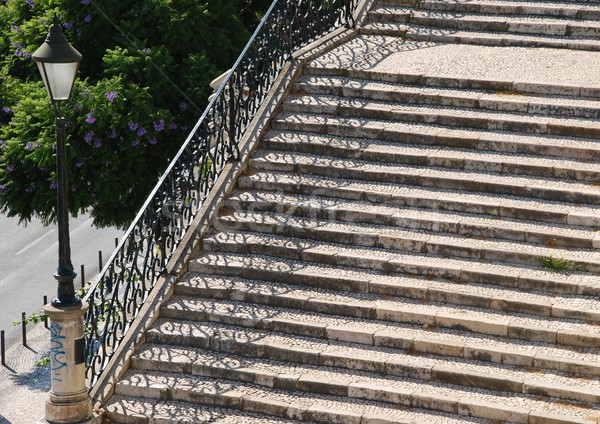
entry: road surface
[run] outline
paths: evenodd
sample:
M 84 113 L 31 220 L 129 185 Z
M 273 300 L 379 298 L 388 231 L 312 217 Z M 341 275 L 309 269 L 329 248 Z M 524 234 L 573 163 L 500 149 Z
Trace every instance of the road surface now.
M 47 295 L 49 300 L 56 296 L 57 283 L 53 276 L 56 270 L 58 254 L 58 236 L 56 225 L 45 227 L 38 221 L 33 221 L 26 226 L 18 224 L 18 219 L 0 215 L 0 330 L 5 330 L 6 338 L 6 348 L 21 340 L 21 328 L 13 326 L 13 321 L 20 320 L 21 312 L 31 313 L 39 311 L 43 305 L 43 296 Z M 90 281 L 98 272 L 98 251 L 102 251 L 104 264 L 108 259 L 115 247 L 115 238 L 121 239 L 123 231 L 114 228 L 98 229 L 92 227 L 92 219 L 86 216 L 70 219 L 70 232 L 72 260 L 75 271 L 80 274 L 80 265 L 85 265 L 85 278 Z M 80 275 L 75 280 L 76 289 L 80 287 Z

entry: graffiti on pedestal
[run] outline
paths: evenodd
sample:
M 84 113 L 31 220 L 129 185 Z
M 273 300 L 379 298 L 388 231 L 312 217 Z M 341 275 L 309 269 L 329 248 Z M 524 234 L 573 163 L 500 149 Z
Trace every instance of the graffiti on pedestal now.
M 62 327 L 56 321 L 52 321 L 50 329 L 51 339 L 51 368 L 52 380 L 62 382 L 60 370 L 67 366 L 66 359 L 66 353 L 64 343 L 65 336 L 61 334 Z

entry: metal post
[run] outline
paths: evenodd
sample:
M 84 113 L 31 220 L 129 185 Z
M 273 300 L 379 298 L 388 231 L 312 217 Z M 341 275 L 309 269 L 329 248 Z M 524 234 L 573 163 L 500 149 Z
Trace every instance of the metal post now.
M 84 265 L 83 263 L 80 267 L 81 281 L 81 288 L 84 288 L 85 286 L 85 270 Z
M 76 297 L 73 283 L 76 276 L 71 261 L 70 237 L 69 232 L 68 187 L 66 167 L 65 142 L 65 137 L 66 119 L 60 116 L 60 109 L 58 106 L 56 110 L 57 114 L 55 125 L 57 140 L 57 216 L 59 243 L 59 257 L 57 271 L 54 276 L 58 283 L 58 291 L 57 298 L 52 301 L 52 305 L 58 308 L 66 306 L 72 306 L 81 305 L 81 301 Z
M 5 332 L 6 331 L 2 330 L 0 332 L 0 357 L 2 366 L 6 366 L 5 355 Z
M 99 251 L 98 254 L 98 268 L 99 272 L 101 272 L 103 265 L 102 251 Z
M 26 331 L 26 313 L 22 311 L 21 318 L 22 338 L 22 342 L 23 346 L 27 346 Z
M 44 325 L 46 329 L 49 329 L 48 320 L 48 318 L 45 318 L 44 321 Z M 48 296 L 44 295 L 43 299 L 44 307 L 48 302 L 47 297 Z
M 113 239 L 115 240 L 115 248 L 117 248 L 119 243 L 119 239 L 117 238 Z

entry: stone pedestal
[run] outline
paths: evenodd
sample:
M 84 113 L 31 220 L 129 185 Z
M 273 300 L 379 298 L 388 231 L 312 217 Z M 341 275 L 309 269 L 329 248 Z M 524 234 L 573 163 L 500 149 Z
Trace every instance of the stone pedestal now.
M 92 417 L 92 402 L 85 384 L 85 346 L 83 316 L 88 308 L 87 304 L 57 308 L 48 303 L 44 308 L 50 319 L 51 347 L 51 388 L 45 410 L 45 417 L 48 422 L 54 424 L 65 424 L 89 422 Z

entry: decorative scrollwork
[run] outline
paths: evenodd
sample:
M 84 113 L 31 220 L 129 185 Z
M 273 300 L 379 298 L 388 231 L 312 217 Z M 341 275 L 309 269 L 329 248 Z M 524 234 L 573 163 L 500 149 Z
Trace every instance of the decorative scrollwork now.
M 85 317 L 85 332 L 87 351 L 86 374 L 91 389 L 116 351 L 146 299 L 178 246 L 226 164 L 239 158 L 238 144 L 285 64 L 293 52 L 338 27 L 354 25 L 352 14 L 355 8 L 355 0 L 275 0 L 230 72 L 213 97 L 204 113 L 157 184 L 102 271 L 97 281 L 88 291 L 84 299 L 91 305 Z

